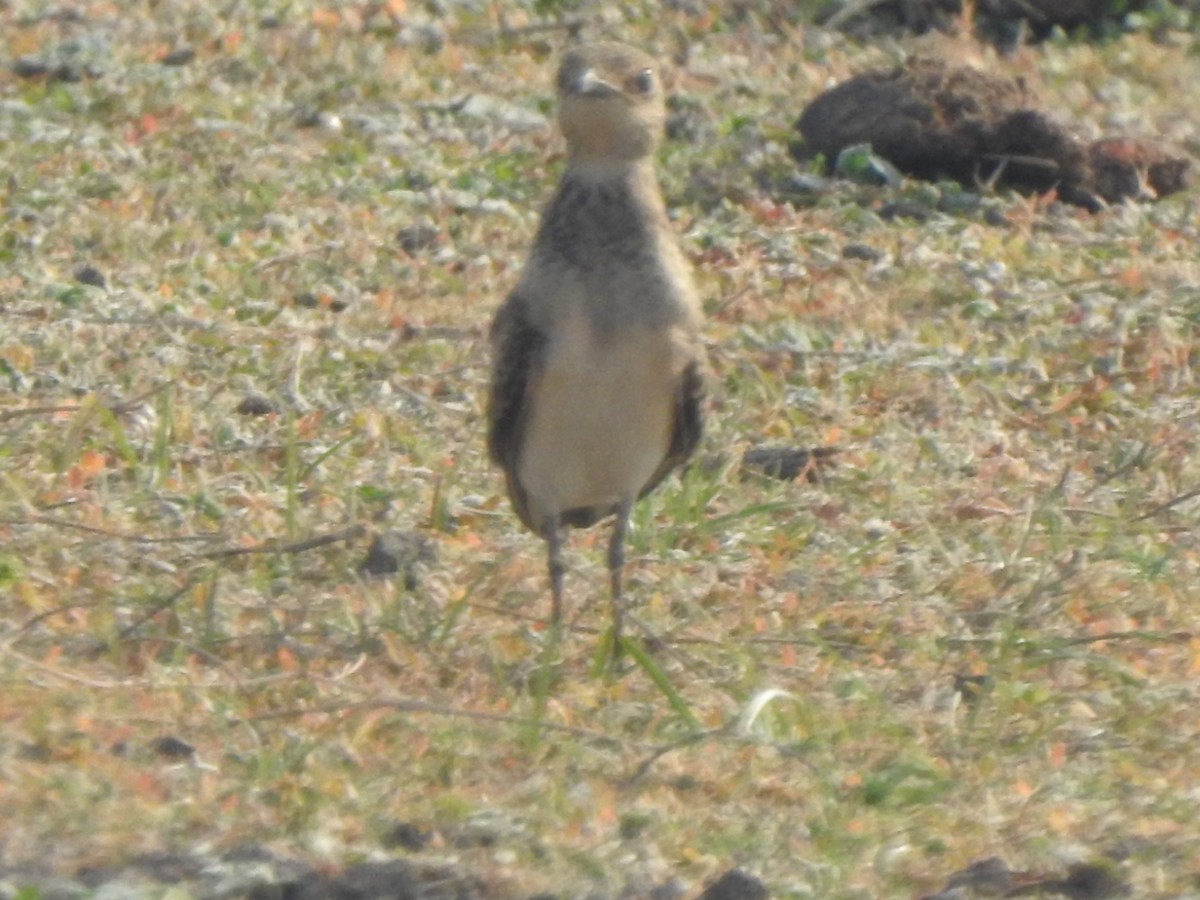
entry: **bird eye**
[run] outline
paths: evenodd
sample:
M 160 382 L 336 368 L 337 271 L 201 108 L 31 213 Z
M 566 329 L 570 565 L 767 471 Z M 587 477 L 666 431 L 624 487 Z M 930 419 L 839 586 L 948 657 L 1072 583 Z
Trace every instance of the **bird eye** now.
M 654 74 L 651 68 L 645 68 L 638 73 L 634 78 L 632 82 L 634 89 L 643 94 L 648 93 L 654 88 Z

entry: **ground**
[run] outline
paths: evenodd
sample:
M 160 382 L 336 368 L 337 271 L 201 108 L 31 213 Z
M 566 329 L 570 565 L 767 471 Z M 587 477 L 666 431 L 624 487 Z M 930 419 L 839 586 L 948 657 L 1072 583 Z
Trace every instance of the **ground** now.
M 1200 893 L 1199 545 L 1196 381 L 1200 222 L 1194 192 L 1090 213 L 1054 199 L 907 181 L 885 188 L 832 180 L 787 152 L 802 105 L 833 83 L 929 49 L 1028 80 L 1095 137 L 1123 129 L 1200 151 L 1194 77 L 1200 37 L 1184 12 L 1144 13 L 1123 32 L 1052 37 L 1004 56 L 966 34 L 858 38 L 813 27 L 778 4 L 486 4 L 165 3 L 132 13 L 117 3 L 0 3 L 0 654 L 0 838 L 9 896 L 51 897 L 52 883 L 139 859 L 262 855 L 328 873 L 396 858 L 462 873 L 483 897 L 695 896 L 705 882 L 738 865 L 782 897 L 921 897 L 975 862 L 997 856 L 1024 879 L 1062 878 L 1072 864 L 1106 867 L 1138 898 Z M 545 627 L 549 604 L 541 542 L 520 529 L 483 447 L 487 322 L 517 273 L 563 158 L 551 121 L 553 60 L 574 33 L 634 41 L 671 63 L 671 135 L 659 157 L 665 195 L 703 295 L 713 376 L 707 434 L 696 465 L 636 508 L 629 567 L 635 646 L 615 675 L 606 668 L 604 532 L 574 533 L 568 556 L 569 631 L 559 644 Z M 757 446 L 839 449 L 814 472 L 773 480 L 741 467 L 742 453 Z M 384 535 L 394 563 L 367 549 Z

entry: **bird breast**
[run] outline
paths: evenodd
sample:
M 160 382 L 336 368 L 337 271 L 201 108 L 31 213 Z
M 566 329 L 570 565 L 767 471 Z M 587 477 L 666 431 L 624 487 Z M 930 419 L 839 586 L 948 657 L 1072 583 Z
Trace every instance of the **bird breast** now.
M 675 394 L 687 357 L 684 351 L 686 336 L 681 330 L 632 326 L 601 338 L 588 317 L 580 311 L 561 324 L 549 349 L 539 380 L 530 386 L 531 417 L 527 427 L 519 477 L 529 497 L 534 520 L 582 507 L 610 508 L 622 500 L 633 500 L 647 484 L 668 451 Z

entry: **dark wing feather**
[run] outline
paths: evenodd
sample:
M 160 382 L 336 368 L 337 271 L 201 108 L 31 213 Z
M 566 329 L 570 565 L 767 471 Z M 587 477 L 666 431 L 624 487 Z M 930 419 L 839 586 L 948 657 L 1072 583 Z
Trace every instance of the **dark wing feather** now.
M 527 300 L 512 293 L 500 307 L 490 329 L 493 357 L 492 378 L 487 410 L 488 422 L 488 449 L 491 460 L 503 469 L 510 498 L 521 521 L 536 533 L 540 533 L 540 527 L 531 522 L 526 495 L 516 476 L 528 412 L 528 398 L 530 387 L 540 376 L 548 339 L 529 319 Z
M 664 459 L 639 495 L 644 496 L 651 491 L 675 468 L 684 464 L 696 450 L 703 432 L 703 406 L 705 395 L 705 387 L 702 363 L 695 359 L 684 370 L 676 396 L 670 444 Z

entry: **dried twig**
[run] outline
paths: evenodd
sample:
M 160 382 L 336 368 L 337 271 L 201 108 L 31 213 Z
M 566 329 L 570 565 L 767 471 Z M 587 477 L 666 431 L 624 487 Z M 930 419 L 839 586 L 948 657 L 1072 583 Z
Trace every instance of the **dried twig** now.
M 110 679 L 92 679 L 29 657 L 14 650 L 8 646 L 0 647 L 0 653 L 8 656 L 31 668 L 64 681 L 100 689 L 111 689 L 125 686 L 130 682 Z
M 1182 503 L 1200 496 L 1200 488 L 1195 488 L 1173 497 L 1153 507 L 1148 511 L 1135 517 L 1133 521 L 1141 521 L 1151 518 L 1169 510 Z
M 166 544 L 200 542 L 209 542 L 221 539 L 225 535 L 218 533 L 205 533 L 197 535 L 187 535 L 156 537 L 87 525 L 47 515 L 37 514 L 25 517 L 0 519 L 0 524 L 15 526 L 42 525 L 79 531 L 112 539 L 147 544 Z
M 82 407 L 78 404 L 71 405 L 27 407 L 0 412 L 0 423 L 26 416 L 51 415 L 61 413 L 78 412 Z
M 688 747 L 730 733 L 732 726 L 726 725 L 719 728 L 707 731 L 690 734 L 676 741 L 653 749 L 650 753 L 634 770 L 625 781 L 631 786 L 641 780 L 655 763 L 664 756 L 676 750 Z
M 86 408 L 89 404 L 67 404 L 63 405 L 28 407 L 0 412 L 0 422 L 28 416 L 78 412 Z M 106 406 L 115 415 L 120 415 L 139 406 L 151 397 L 170 386 L 170 382 L 164 382 L 149 389 L 127 400 Z
M 318 246 L 307 247 L 294 251 L 283 253 L 261 260 L 252 267 L 251 271 L 257 273 L 311 256 L 323 253 L 332 253 L 344 249 L 344 243 L 336 241 L 330 241 Z
M 326 534 L 312 537 L 298 541 L 285 543 L 277 539 L 272 539 L 253 546 L 224 548 L 203 553 L 196 555 L 201 558 L 213 559 L 228 558 L 245 555 L 271 553 L 294 554 L 341 541 L 349 541 L 364 535 L 367 525 L 360 523 Z
M 1039 649 L 1054 649 L 1069 646 L 1080 646 L 1111 641 L 1134 641 L 1141 640 L 1151 643 L 1187 643 L 1198 637 L 1194 632 L 1182 631 L 1163 631 L 1131 630 L 1104 634 L 1084 635 L 1064 638 L 1018 639 L 1012 642 L 1017 646 L 1031 645 Z M 956 646 L 992 646 L 999 642 L 1001 638 L 987 636 L 975 637 L 952 636 L 942 639 L 946 644 Z
M 20 636 L 29 631 L 37 624 L 74 609 L 88 608 L 96 606 L 100 601 L 92 599 L 77 602 L 65 603 L 43 611 L 30 617 L 3 636 L 0 640 L 0 650 L 5 649 L 16 643 Z
M 463 709 L 410 698 L 381 698 L 374 700 L 356 701 L 345 703 L 330 703 L 301 708 L 293 708 L 262 713 L 246 717 L 237 721 L 248 722 L 294 718 L 314 714 L 331 714 L 367 711 L 378 709 L 393 709 L 400 712 L 423 713 L 440 716 L 506 724 L 521 727 L 535 727 L 541 730 L 558 732 L 605 745 L 620 748 L 630 746 L 627 742 L 608 734 L 578 727 L 492 712 Z

